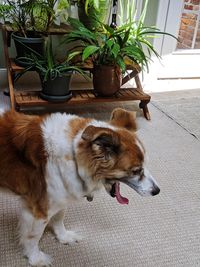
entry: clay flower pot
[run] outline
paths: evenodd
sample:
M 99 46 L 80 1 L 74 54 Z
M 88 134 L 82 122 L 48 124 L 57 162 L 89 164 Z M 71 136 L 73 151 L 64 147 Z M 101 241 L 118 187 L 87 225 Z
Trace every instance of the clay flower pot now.
M 95 65 L 93 71 L 93 83 L 94 89 L 96 94 L 100 96 L 104 96 L 108 97 L 113 95 L 120 89 L 122 82 L 122 74 L 121 70 L 118 66 L 100 65 Z

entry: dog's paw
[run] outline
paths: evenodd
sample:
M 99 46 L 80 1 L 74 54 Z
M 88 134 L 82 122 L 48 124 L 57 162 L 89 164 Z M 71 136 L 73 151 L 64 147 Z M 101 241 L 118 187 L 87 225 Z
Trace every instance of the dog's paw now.
M 57 239 L 58 239 L 60 243 L 65 244 L 71 244 L 76 243 L 82 240 L 82 237 L 74 232 L 75 231 L 64 231 L 66 232 L 62 234 L 64 235 L 58 237 L 57 235 Z
M 28 257 L 29 263 L 32 266 L 51 266 L 52 260 L 52 259 L 49 255 L 44 253 L 41 251 L 39 251 L 39 252 Z

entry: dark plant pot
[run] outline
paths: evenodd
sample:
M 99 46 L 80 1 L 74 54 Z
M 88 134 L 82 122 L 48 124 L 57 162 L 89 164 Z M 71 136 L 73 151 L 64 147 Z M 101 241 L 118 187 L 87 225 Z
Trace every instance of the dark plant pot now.
M 12 37 L 14 41 L 16 49 L 17 55 L 15 60 L 16 64 L 23 67 L 27 67 L 29 65 L 28 63 L 24 61 L 19 59 L 21 57 L 26 57 L 32 53 L 35 53 L 30 51 L 32 50 L 34 51 L 41 55 L 43 54 L 44 48 L 44 40 L 43 38 L 39 36 L 35 37 L 22 37 L 20 36 L 16 33 L 12 33 Z
M 106 96 L 106 97 L 114 95 L 120 88 L 122 84 L 122 73 L 120 68 L 116 66 L 99 65 L 95 65 L 93 71 L 93 84 L 95 93 L 99 96 Z
M 54 79 L 49 78 L 47 81 L 43 81 L 44 77 L 43 79 L 44 76 L 40 75 L 41 82 L 42 86 L 42 91 L 40 92 L 40 96 L 44 99 L 51 102 L 62 102 L 67 100 L 71 98 L 72 96 L 72 94 L 70 90 L 70 82 L 72 73 L 68 73 L 70 74 L 64 74 L 63 76 L 59 76 Z

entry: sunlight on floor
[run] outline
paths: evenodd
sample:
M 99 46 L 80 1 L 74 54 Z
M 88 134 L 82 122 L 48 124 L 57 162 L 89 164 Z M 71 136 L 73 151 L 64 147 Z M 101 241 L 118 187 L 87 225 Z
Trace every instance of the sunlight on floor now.
M 144 91 L 149 93 L 154 92 L 176 91 L 180 90 L 199 89 L 200 87 L 200 54 L 187 54 L 175 53 L 175 54 L 163 56 L 161 60 L 153 59 L 153 62 L 150 67 L 150 72 L 144 75 L 143 84 Z

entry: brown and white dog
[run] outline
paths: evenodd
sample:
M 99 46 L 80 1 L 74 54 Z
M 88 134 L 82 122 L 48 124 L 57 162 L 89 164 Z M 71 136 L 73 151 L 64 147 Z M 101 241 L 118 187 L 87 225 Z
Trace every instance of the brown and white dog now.
M 62 243 L 72 243 L 77 241 L 81 238 L 72 231 L 67 231 L 63 225 L 64 210 L 68 202 L 74 200 L 81 200 L 86 196 L 88 200 L 92 200 L 94 192 L 105 186 L 106 191 L 121 204 L 128 204 L 128 199 L 120 195 L 120 182 L 125 183 L 142 195 L 146 196 L 158 194 L 160 190 L 155 181 L 144 165 L 144 147 L 134 133 L 136 126 L 133 113 L 120 109 L 114 109 L 109 122 L 104 122 L 91 119 L 87 119 L 72 115 L 57 113 L 41 117 L 25 115 L 12 111 L 6 112 L 0 115 L 0 186 L 8 189 L 21 196 L 23 203 L 22 214 L 20 224 L 20 242 L 24 250 L 24 255 L 28 257 L 29 263 L 34 266 L 47 265 L 51 264 L 51 258 L 39 250 L 38 244 L 47 224 L 51 226 L 58 240 Z

